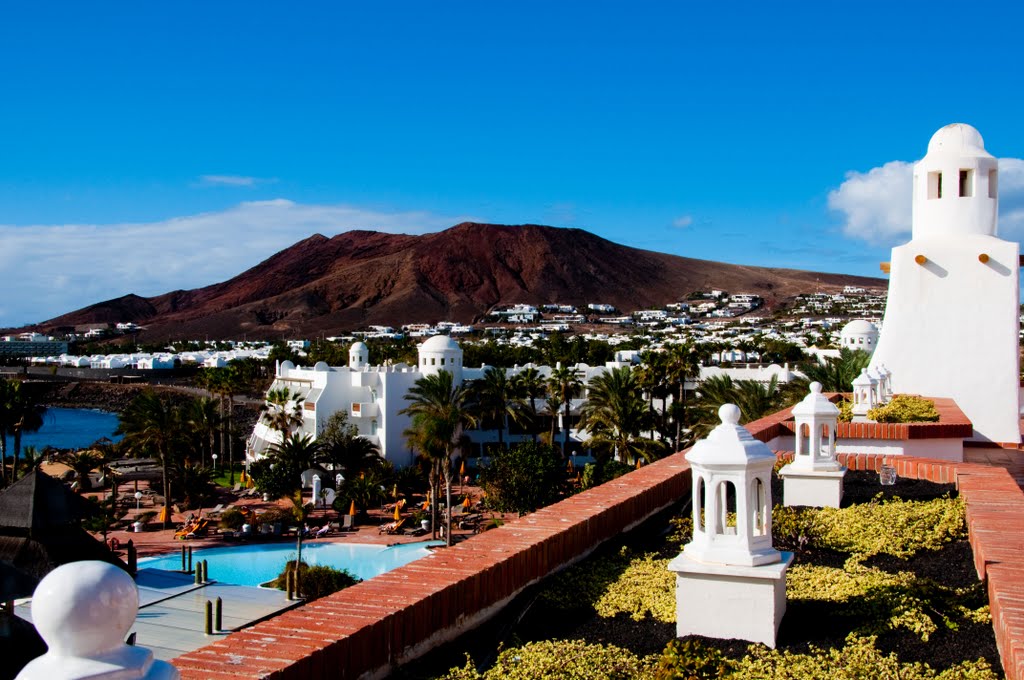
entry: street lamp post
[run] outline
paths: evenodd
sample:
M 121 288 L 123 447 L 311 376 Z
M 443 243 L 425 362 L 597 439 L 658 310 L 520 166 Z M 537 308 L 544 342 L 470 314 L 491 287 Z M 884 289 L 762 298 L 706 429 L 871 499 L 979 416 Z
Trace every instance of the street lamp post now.
M 137 502 L 137 511 L 140 510 L 141 500 L 143 496 L 142 492 L 140 491 L 136 491 L 134 495 L 135 498 Z
M 218 469 L 217 468 L 217 461 L 218 455 L 214 453 L 212 456 L 214 470 Z

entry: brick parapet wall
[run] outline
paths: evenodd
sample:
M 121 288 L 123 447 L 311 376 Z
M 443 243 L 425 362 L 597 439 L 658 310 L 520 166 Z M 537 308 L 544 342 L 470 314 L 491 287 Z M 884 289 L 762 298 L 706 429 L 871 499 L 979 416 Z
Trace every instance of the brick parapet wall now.
M 492 616 L 527 587 L 582 558 L 607 541 L 689 496 L 691 487 L 689 466 L 682 454 L 676 454 L 613 481 L 432 554 L 424 558 L 221 639 L 208 646 L 180 656 L 173 661 L 185 680 L 348 678 L 383 677 L 395 667 L 455 637 Z
M 384 677 L 391 669 L 455 637 L 494 614 L 528 586 L 589 554 L 602 543 L 690 495 L 690 468 L 681 453 L 661 461 L 390 572 L 231 635 L 172 661 L 186 680 L 214 680 Z M 1004 468 L 903 456 L 839 454 L 840 461 L 850 469 L 878 471 L 883 463 L 893 465 L 901 477 L 956 484 L 966 504 L 969 536 L 979 576 L 987 581 L 995 635 L 1007 679 L 1024 680 L 1024 492 Z M 790 416 L 788 409 L 746 426 L 759 440 L 770 441 Z
M 951 398 L 931 398 L 939 414 L 940 421 L 932 423 L 899 423 L 839 422 L 836 429 L 836 439 L 903 440 L 914 440 L 944 438 L 964 439 L 973 436 L 973 424 Z M 791 436 L 796 432 L 791 408 L 772 414 L 751 423 L 746 426 L 759 440 L 766 442 L 780 436 Z M 828 394 L 830 398 L 835 399 L 842 395 Z

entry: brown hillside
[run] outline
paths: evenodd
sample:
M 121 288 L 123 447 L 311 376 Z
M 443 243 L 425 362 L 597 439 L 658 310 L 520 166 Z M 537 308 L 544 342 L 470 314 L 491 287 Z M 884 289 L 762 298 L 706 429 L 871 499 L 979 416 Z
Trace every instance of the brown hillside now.
M 836 289 L 848 284 L 883 289 L 885 282 L 874 278 L 741 266 L 674 256 L 622 246 L 581 230 L 532 225 L 510 226 L 464 223 L 438 233 L 416 236 L 354 231 L 328 238 L 318 234 L 297 243 L 229 281 L 202 288 L 146 298 L 131 295 L 87 307 L 40 324 L 41 329 L 103 321 L 133 321 L 146 326 L 145 339 L 190 338 L 272 338 L 329 335 L 371 324 L 394 325 L 445 320 L 471 322 L 498 304 L 555 302 L 580 305 L 601 301 L 629 311 L 683 300 L 690 291 L 714 288 L 762 295 L 770 305 L 784 298 L 804 292 Z

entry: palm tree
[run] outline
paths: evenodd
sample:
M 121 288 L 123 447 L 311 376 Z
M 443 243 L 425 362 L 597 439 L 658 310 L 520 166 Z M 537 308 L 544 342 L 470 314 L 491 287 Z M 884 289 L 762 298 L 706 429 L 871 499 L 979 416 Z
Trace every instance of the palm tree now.
M 90 472 L 103 464 L 103 458 L 99 453 L 92 450 L 82 450 L 65 454 L 60 457 L 60 462 L 66 465 L 75 473 L 75 477 L 78 483 L 77 492 L 80 494 L 92 489 L 90 476 Z
M 420 452 L 435 459 L 444 480 L 446 499 L 446 544 L 451 545 L 451 486 L 453 473 L 451 461 L 453 454 L 461 449 L 464 442 L 463 430 L 476 423 L 476 417 L 468 407 L 468 393 L 463 386 L 455 385 L 453 376 L 450 372 L 442 370 L 437 373 L 419 378 L 404 398 L 411 403 L 399 413 L 412 416 L 410 446 L 419 447 Z
M 15 381 L 6 379 L 0 379 L 0 482 L 5 486 L 7 482 L 7 435 L 11 433 L 10 420 L 9 405 L 13 397 L 13 392 L 15 388 Z
M 204 369 L 201 384 L 212 393 L 217 395 L 220 400 L 221 408 L 221 456 L 226 452 L 229 472 L 229 483 L 234 485 L 233 453 L 234 449 L 233 424 L 234 397 L 241 390 L 245 380 L 241 372 L 233 364 L 222 368 Z M 290 424 L 287 430 L 282 430 L 282 437 L 290 430 Z M 297 402 L 299 398 L 296 394 L 290 396 Z M 301 425 L 301 411 L 299 410 L 298 421 Z M 289 399 L 285 399 L 281 404 L 282 406 L 287 403 Z M 289 394 L 288 389 L 284 387 L 284 393 Z M 272 390 L 272 394 L 281 390 Z M 272 396 L 268 393 L 268 402 Z M 300 408 L 296 402 L 296 411 Z
M 821 382 L 824 392 L 851 392 L 853 381 L 870 362 L 871 355 L 867 351 L 856 349 L 851 350 L 845 347 L 840 349 L 840 357 L 826 357 L 824 363 L 812 362 L 802 367 L 803 373 L 807 376 L 806 384 L 800 380 L 801 393 L 806 393 L 810 382 Z
M 522 398 L 528 399 L 532 438 L 535 443 L 538 438 L 538 426 L 539 416 L 536 406 L 536 399 L 544 397 L 547 392 L 546 385 L 543 377 L 537 369 L 531 366 L 524 369 L 514 376 L 513 381 L 516 390 Z
M 649 461 L 655 460 L 662 447 L 660 443 L 650 438 L 644 438 L 639 435 L 650 426 L 650 414 L 645 403 L 636 377 L 628 367 L 620 367 L 596 376 L 590 381 L 588 398 L 582 408 L 581 426 L 586 428 L 590 436 L 586 443 L 587 448 L 609 448 L 615 452 L 617 459 L 630 464 L 641 457 Z
M 551 372 L 548 381 L 549 390 L 552 395 L 556 395 L 564 407 L 564 428 L 562 452 L 563 459 L 568 456 L 569 425 L 571 402 L 572 398 L 582 385 L 574 368 L 557 365 Z
M 744 380 L 736 381 L 734 403 L 741 409 L 741 423 L 749 423 L 782 408 L 782 394 L 777 377 L 773 375 L 769 383 L 764 383 L 753 380 Z
M 284 437 L 282 442 L 271 445 L 268 450 L 267 460 L 274 466 L 280 466 L 284 469 L 278 470 L 276 477 L 285 484 L 277 491 L 291 500 L 293 514 L 299 526 L 297 533 L 297 547 L 296 570 L 301 560 L 302 536 L 302 527 L 314 503 L 307 504 L 303 502 L 302 486 L 300 480 L 302 473 L 314 466 L 319 452 L 319 446 L 310 435 L 297 432 Z
M 261 418 L 268 425 L 281 433 L 282 441 L 290 433 L 293 428 L 301 426 L 303 422 L 302 408 L 300 403 L 302 396 L 293 392 L 287 387 L 271 389 L 267 394 L 265 406 Z
M 560 398 L 556 395 L 550 395 L 546 400 L 544 412 L 546 416 L 550 419 L 550 431 L 546 433 L 547 439 L 546 443 L 553 448 L 555 447 L 554 442 L 558 422 L 558 418 L 562 404 Z
M 206 397 L 201 397 L 190 401 L 186 408 L 185 416 L 188 427 L 200 441 L 198 447 L 201 452 L 201 460 L 203 467 L 207 465 L 208 457 L 214 453 L 216 437 L 222 423 L 220 404 L 217 399 Z
M 330 465 L 332 470 L 342 470 L 346 478 L 352 479 L 360 473 L 370 469 L 380 467 L 383 462 L 377 445 L 365 437 L 360 436 L 356 426 L 348 424 L 346 412 L 340 411 L 331 416 L 316 440 L 319 445 L 318 461 Z
M 677 402 L 680 412 L 676 418 L 675 450 L 679 452 L 682 448 L 682 433 L 684 424 L 687 420 L 685 394 L 685 382 L 689 379 L 699 376 L 700 370 L 700 359 L 692 344 L 686 343 L 674 345 L 668 350 L 666 358 L 666 369 L 667 379 L 670 384 L 677 386 L 678 394 Z
M 131 454 L 137 456 L 156 455 L 161 462 L 163 482 L 163 494 L 166 506 L 171 503 L 169 469 L 184 435 L 183 421 L 180 411 L 148 389 L 135 398 L 120 416 L 120 424 L 115 434 L 124 434 L 124 445 Z M 164 529 L 170 528 L 171 524 L 169 513 L 164 515 Z
M 642 363 L 635 369 L 635 374 L 638 384 L 647 396 L 651 414 L 655 413 L 654 400 L 660 396 L 662 400 L 661 416 L 658 425 L 659 434 L 664 438 L 666 407 L 668 392 L 666 388 L 666 364 L 663 352 L 646 351 L 641 354 Z
M 517 422 L 523 422 L 525 415 L 523 409 L 523 399 L 516 388 L 514 381 L 509 380 L 504 369 L 489 367 L 484 373 L 482 378 L 471 383 L 469 388 L 474 398 L 472 407 L 481 422 L 490 421 L 494 423 L 498 434 L 498 445 L 500 450 L 504 450 L 503 432 L 506 428 L 508 417 Z
M 9 387 L 5 392 L 5 403 L 2 409 L 6 423 L 6 429 L 13 435 L 13 451 L 12 482 L 17 481 L 22 437 L 25 432 L 36 432 L 43 426 L 43 415 L 46 411 L 45 407 L 38 404 L 21 382 L 17 381 L 10 381 Z

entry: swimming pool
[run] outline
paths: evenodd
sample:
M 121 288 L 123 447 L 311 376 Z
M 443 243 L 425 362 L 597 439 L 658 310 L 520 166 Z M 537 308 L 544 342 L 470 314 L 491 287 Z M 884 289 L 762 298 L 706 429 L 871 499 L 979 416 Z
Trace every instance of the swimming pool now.
M 295 559 L 296 547 L 294 543 L 286 544 L 246 544 L 227 547 L 198 550 L 193 551 L 193 562 L 207 559 L 209 579 L 239 585 L 256 586 L 276 578 L 283 570 L 286 562 Z M 320 565 L 343 569 L 364 580 L 404 565 L 428 554 L 427 545 L 442 545 L 438 542 L 403 544 L 389 547 L 376 545 L 318 542 L 309 542 L 302 545 L 302 561 L 311 565 Z M 181 569 L 181 556 L 179 551 L 166 556 L 139 559 L 139 568 L 153 568 L 173 571 Z

